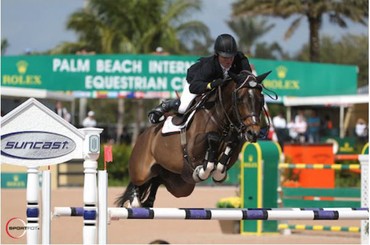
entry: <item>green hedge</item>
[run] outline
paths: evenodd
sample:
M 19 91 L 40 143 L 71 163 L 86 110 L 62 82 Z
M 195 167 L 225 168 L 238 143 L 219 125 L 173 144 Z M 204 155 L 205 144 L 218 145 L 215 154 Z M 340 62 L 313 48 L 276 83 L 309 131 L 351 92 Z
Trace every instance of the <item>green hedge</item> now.
M 128 162 L 132 149 L 131 145 L 121 144 L 112 145 L 113 163 L 107 163 L 108 179 L 108 186 L 124 186 L 128 184 L 129 179 L 128 166 Z M 100 151 L 100 156 L 98 160 L 98 169 L 103 171 L 104 167 L 104 147 L 102 144 Z
M 241 198 L 239 197 L 226 197 L 228 198 L 223 198 L 218 201 L 216 206 L 218 207 L 216 208 L 240 208 L 241 206 Z

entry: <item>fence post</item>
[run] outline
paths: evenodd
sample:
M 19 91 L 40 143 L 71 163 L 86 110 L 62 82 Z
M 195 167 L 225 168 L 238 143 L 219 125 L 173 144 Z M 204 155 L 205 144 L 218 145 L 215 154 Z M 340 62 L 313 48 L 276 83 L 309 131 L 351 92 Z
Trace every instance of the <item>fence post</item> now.
M 28 167 L 27 172 L 27 188 L 26 192 L 27 208 L 27 244 L 38 244 L 39 242 L 39 199 L 39 167 Z
M 42 173 L 42 244 L 50 244 L 51 232 L 51 175 L 50 170 L 44 170 Z
M 369 173 L 368 168 L 369 170 L 369 156 L 367 155 L 359 155 L 359 159 L 361 166 L 361 207 L 369 207 L 368 199 L 369 191 L 369 182 L 368 184 Z M 362 220 L 361 223 L 361 243 L 364 244 L 368 244 L 369 242 L 369 220 Z
M 84 168 L 84 191 L 83 195 L 84 209 L 83 244 L 97 244 L 97 222 L 96 218 L 97 214 L 97 165 L 98 167 L 97 159 L 99 158 L 100 150 L 100 134 L 102 131 L 102 129 L 96 128 L 85 128 L 80 130 L 85 134 L 83 154 L 85 159 L 83 164 Z
M 258 143 L 247 143 L 243 146 L 241 164 L 241 182 L 240 186 L 241 190 L 241 208 L 277 208 L 278 193 L 277 195 L 278 176 L 277 171 L 280 158 L 281 150 L 277 143 L 270 141 L 262 141 Z M 248 233 L 261 234 L 264 232 L 278 232 L 277 221 L 272 221 L 250 220 L 248 221 L 241 221 L 241 233 Z

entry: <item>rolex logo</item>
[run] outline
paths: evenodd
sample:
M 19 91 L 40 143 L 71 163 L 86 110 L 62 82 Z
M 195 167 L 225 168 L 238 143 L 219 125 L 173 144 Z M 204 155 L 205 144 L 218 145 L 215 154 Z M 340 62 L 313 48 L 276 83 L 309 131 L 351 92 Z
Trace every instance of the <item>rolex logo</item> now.
M 26 73 L 28 65 L 29 64 L 25 61 L 21 60 L 22 61 L 17 62 L 17 69 L 20 74 L 22 74 Z
M 252 162 L 253 160 L 253 155 L 249 155 L 248 158 L 248 162 Z
M 278 77 L 281 79 L 285 78 L 287 73 L 287 68 L 284 66 L 278 66 L 276 69 Z

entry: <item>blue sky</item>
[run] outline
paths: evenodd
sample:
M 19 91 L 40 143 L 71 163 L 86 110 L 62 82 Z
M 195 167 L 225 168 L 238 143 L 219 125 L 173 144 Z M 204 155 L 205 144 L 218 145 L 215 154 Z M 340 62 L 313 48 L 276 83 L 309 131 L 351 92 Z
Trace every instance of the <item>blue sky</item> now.
M 44 51 L 53 48 L 64 41 L 76 41 L 76 35 L 71 31 L 67 31 L 65 27 L 69 15 L 84 6 L 84 0 L 1 0 L 1 24 L 2 38 L 7 38 L 10 45 L 5 55 L 22 55 L 28 49 L 35 51 Z M 232 33 L 225 22 L 230 19 L 232 1 L 218 0 L 203 0 L 203 8 L 202 12 L 196 13 L 190 18 L 203 21 L 210 29 L 213 38 L 222 33 Z M 276 41 L 282 46 L 284 50 L 292 54 L 298 51 L 304 44 L 308 42 L 308 26 L 307 21 L 303 22 L 298 30 L 291 39 L 286 41 L 282 38 L 292 19 L 285 20 L 277 19 L 272 19 L 275 24 L 275 28 L 266 34 L 260 41 L 264 41 L 270 43 Z M 350 28 L 344 29 L 328 24 L 328 20 L 324 20 L 324 24 L 321 30 L 321 35 L 325 34 L 338 38 L 347 33 L 368 35 L 368 28 L 359 24 L 352 24 Z

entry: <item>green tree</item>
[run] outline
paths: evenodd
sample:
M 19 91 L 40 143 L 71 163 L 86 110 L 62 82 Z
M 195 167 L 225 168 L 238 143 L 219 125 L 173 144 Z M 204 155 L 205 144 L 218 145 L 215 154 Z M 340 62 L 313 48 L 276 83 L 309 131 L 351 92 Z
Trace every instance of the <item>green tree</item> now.
M 209 41 L 209 29 L 202 22 L 196 21 L 187 21 L 187 15 L 201 9 L 200 0 L 183 1 L 181 0 L 119 0 L 111 1 L 89 0 L 84 8 L 72 14 L 67 23 L 67 28 L 75 31 L 78 35 L 78 41 L 74 43 L 63 43 L 54 49 L 52 53 L 75 53 L 83 49 L 100 54 L 127 53 L 134 54 L 147 53 L 151 53 L 156 47 L 161 46 L 167 51 L 174 54 L 187 53 L 188 41 L 192 39 Z M 125 104 L 123 99 L 119 99 L 116 117 L 118 140 L 125 118 Z M 143 119 L 143 109 L 148 101 L 136 100 L 136 106 L 137 110 L 135 114 L 137 127 L 136 134 L 139 130 Z M 102 114 L 108 112 L 102 110 Z
M 241 17 L 235 17 L 231 20 L 227 22 L 228 26 L 231 28 L 234 33 L 236 33 L 239 39 L 238 44 L 239 48 L 249 56 L 253 55 L 252 54 L 252 48 L 256 43 L 258 39 L 264 35 L 269 31 L 276 25 L 272 24 L 268 24 L 268 20 L 259 18 L 244 16 Z
M 368 11 L 368 0 L 294 0 L 239 0 L 233 4 L 233 15 L 248 15 L 252 16 L 261 15 L 281 17 L 283 18 L 294 17 L 294 19 L 291 24 L 285 35 L 286 39 L 290 37 L 298 27 L 302 20 L 302 19 L 306 18 L 309 24 L 309 37 L 310 61 L 320 62 L 319 31 L 321 27 L 324 14 L 328 14 L 330 22 L 331 22 L 340 26 L 341 27 L 347 27 L 348 20 L 366 25 L 367 25 Z
M 289 54 L 285 53 L 282 49 L 280 45 L 276 42 L 269 44 L 265 42 L 261 42 L 263 43 L 257 43 L 255 48 L 254 57 L 264 59 L 270 59 L 277 60 L 282 59 L 286 60 L 290 59 Z
M 166 50 L 172 53 L 186 53 L 186 43 L 181 43 L 188 41 L 192 38 L 200 38 L 205 40 L 209 40 L 209 29 L 202 22 L 196 21 L 185 21 L 187 13 L 201 9 L 199 0 L 184 1 L 178 0 L 143 0 L 139 1 L 131 0 L 118 0 L 112 1 L 90 0 L 85 8 L 73 13 L 70 17 L 67 23 L 67 28 L 76 32 L 79 37 L 78 42 L 74 43 L 63 43 L 55 49 L 55 52 L 72 52 L 84 48 L 100 53 L 110 54 L 113 53 L 128 53 L 135 54 L 152 52 L 157 46 L 161 46 Z
M 1 40 L 1 54 L 4 55 L 6 51 L 9 46 L 9 43 L 7 39 L 5 38 Z
M 368 36 L 364 35 L 348 35 L 337 41 L 333 37 L 327 36 L 323 36 L 320 42 L 321 50 L 321 62 L 354 65 L 358 66 L 359 70 L 358 82 L 358 86 L 362 86 L 368 84 L 368 64 L 369 66 L 368 52 L 369 48 L 368 43 Z M 305 45 L 294 59 L 304 61 L 309 61 L 309 49 L 307 45 Z

